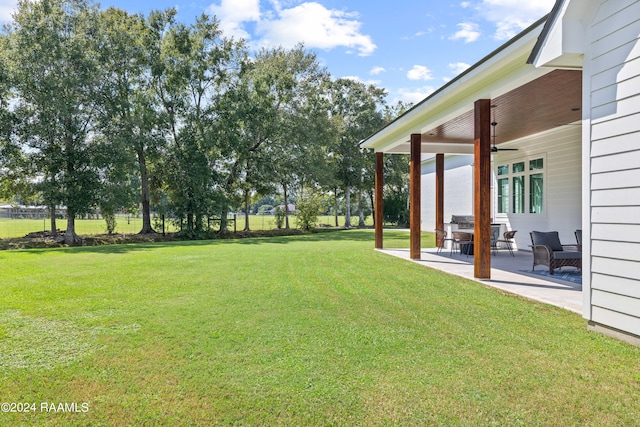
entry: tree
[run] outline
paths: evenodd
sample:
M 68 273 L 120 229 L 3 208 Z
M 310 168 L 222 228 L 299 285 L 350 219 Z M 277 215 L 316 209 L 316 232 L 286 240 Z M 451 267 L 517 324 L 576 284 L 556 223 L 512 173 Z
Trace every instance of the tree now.
M 69 244 L 76 242 L 78 238 L 75 232 L 75 216 L 89 211 L 96 199 L 100 183 L 100 175 L 93 161 L 93 151 L 96 91 L 100 78 L 96 52 L 97 8 L 83 0 L 44 0 L 36 2 L 20 0 L 12 23 L 8 25 L 9 39 L 8 55 L 17 95 L 16 110 L 22 123 L 20 136 L 35 164 L 39 175 L 52 185 L 44 186 L 46 202 L 51 205 L 58 203 L 66 205 L 68 218 L 65 242 Z
M 187 232 L 198 234 L 203 230 L 203 218 L 217 206 L 223 203 L 219 198 L 220 179 L 219 175 L 220 163 L 225 161 L 215 140 L 214 126 L 220 112 L 218 97 L 227 91 L 234 68 L 243 51 L 243 43 L 222 38 L 217 20 L 202 14 L 190 28 L 174 22 L 175 9 L 162 12 L 153 12 L 149 19 L 150 32 L 147 44 L 151 61 L 152 84 L 157 101 L 162 110 L 165 128 L 170 141 L 164 167 L 166 172 L 165 181 L 174 209 L 179 216 L 186 217 Z
M 351 227 L 351 194 L 354 189 L 361 190 L 365 185 L 364 179 L 367 168 L 371 168 L 372 161 L 368 166 L 365 161 L 365 155 L 359 147 L 359 142 L 380 128 L 383 123 L 383 117 L 379 107 L 384 105 L 385 90 L 349 79 L 339 79 L 334 82 L 331 97 L 333 104 L 332 114 L 339 120 L 338 136 L 333 155 L 335 163 L 335 175 L 338 182 L 342 185 L 345 195 L 345 227 Z
M 117 162 L 113 161 L 109 166 L 111 178 L 119 177 L 117 181 L 106 190 L 102 206 L 103 210 L 113 210 L 128 203 L 130 191 L 114 191 L 131 182 L 130 158 L 135 158 L 139 180 L 139 202 L 142 207 L 142 227 L 140 234 L 154 233 L 151 223 L 149 177 L 148 160 L 156 158 L 165 141 L 158 131 L 159 118 L 150 91 L 150 67 L 144 42 L 149 31 L 144 17 L 139 15 L 131 15 L 119 9 L 110 8 L 100 13 L 100 63 L 103 70 L 100 91 L 100 129 L 113 148 L 113 159 L 118 158 Z M 123 196 L 124 200 L 114 200 L 115 195 Z
M 301 45 L 293 49 L 276 48 L 260 50 L 253 61 L 245 60 L 236 84 L 221 97 L 219 131 L 220 152 L 226 161 L 223 169 L 225 188 L 228 198 L 241 188 L 244 193 L 253 190 L 263 193 L 276 184 L 284 191 L 285 227 L 289 228 L 287 205 L 290 187 L 304 166 L 299 163 L 303 151 L 300 147 L 311 148 L 311 141 L 304 139 L 304 134 L 297 132 L 304 117 L 309 118 L 305 113 L 310 99 L 319 93 L 322 83 L 327 80 L 327 72 L 319 65 L 316 56 L 306 51 Z M 306 121 L 308 127 L 312 122 Z

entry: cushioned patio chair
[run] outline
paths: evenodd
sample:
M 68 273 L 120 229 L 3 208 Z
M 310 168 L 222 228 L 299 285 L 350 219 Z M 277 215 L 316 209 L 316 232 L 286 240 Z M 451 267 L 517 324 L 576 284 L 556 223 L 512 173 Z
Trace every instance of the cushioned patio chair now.
M 536 265 L 545 265 L 549 267 L 549 274 L 553 275 L 555 269 L 567 266 L 571 266 L 581 270 L 582 253 L 577 250 L 577 245 L 561 245 L 557 231 L 547 232 L 532 231 L 530 234 L 532 243 L 533 257 L 533 271 Z
M 577 245 L 577 249 L 580 251 L 582 251 L 582 231 L 581 229 L 577 229 L 575 232 L 576 239 Z
M 514 237 L 517 232 L 517 230 L 513 230 L 511 231 L 507 231 L 503 233 L 503 239 L 499 239 L 496 243 L 503 243 L 507 248 L 512 256 L 515 256 L 513 251 Z
M 440 253 L 445 245 L 445 242 L 450 241 L 448 242 L 453 242 L 453 238 L 447 238 L 447 233 L 445 230 L 439 229 L 435 229 L 436 237 L 437 253 Z

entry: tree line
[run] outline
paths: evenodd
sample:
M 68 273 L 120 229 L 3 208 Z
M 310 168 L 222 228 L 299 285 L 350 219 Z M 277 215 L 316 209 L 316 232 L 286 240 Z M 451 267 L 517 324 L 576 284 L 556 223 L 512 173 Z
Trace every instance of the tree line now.
M 206 229 L 209 217 L 219 218 L 219 231 L 225 233 L 227 213 L 244 205 L 247 214 L 251 196 L 281 193 L 286 203 L 293 195 L 302 203 L 310 203 L 322 193 L 345 199 L 345 224 L 350 224 L 352 197 L 357 198 L 357 207 L 373 201 L 373 155 L 362 151 L 358 143 L 407 108 L 402 103 L 387 105 L 385 90 L 353 80 L 333 78 L 313 54 L 301 45 L 289 50 L 281 47 L 250 51 L 245 41 L 224 37 L 216 18 L 203 14 L 189 26 L 177 21 L 175 8 L 136 15 L 113 7 L 104 9 L 87 0 L 20 0 L 12 21 L 3 28 L 0 41 L 0 197 L 36 201 L 50 207 L 51 229 L 55 232 L 56 206 L 65 206 L 68 220 L 65 241 L 70 244 L 77 240 L 74 219 L 97 208 L 107 219 L 123 208 L 141 211 L 143 222 L 141 233 L 153 233 L 151 212 L 166 213 L 180 219 L 185 233 L 196 237 Z M 387 186 L 392 196 L 406 193 L 406 158 L 387 156 Z

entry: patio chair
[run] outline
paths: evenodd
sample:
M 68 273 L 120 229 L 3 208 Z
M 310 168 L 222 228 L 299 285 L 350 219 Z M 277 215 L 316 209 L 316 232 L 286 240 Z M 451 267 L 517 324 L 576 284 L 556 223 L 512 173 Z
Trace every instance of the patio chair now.
M 440 253 L 445 245 L 445 242 L 450 241 L 448 242 L 453 242 L 453 238 L 447 238 L 447 233 L 445 230 L 439 229 L 435 229 L 436 237 L 437 253 Z
M 467 232 L 453 231 L 452 234 L 453 239 L 452 240 L 452 245 L 450 255 L 450 257 L 457 246 L 458 253 L 462 253 L 462 245 L 466 245 L 467 250 L 465 252 L 468 258 L 469 253 L 473 244 L 473 234 Z
M 581 229 L 577 229 L 575 232 L 576 241 L 577 243 L 577 247 L 579 251 L 582 251 L 582 231 Z
M 507 231 L 503 233 L 503 238 L 496 241 L 496 244 L 501 243 L 503 243 L 507 248 L 512 256 L 515 256 L 513 251 L 514 237 L 517 232 L 517 230 L 513 230 L 511 231 Z
M 549 267 L 549 274 L 553 275 L 555 269 L 567 266 L 572 266 L 581 270 L 582 253 L 577 250 L 577 245 L 562 245 L 559 239 L 558 232 L 554 231 L 550 232 L 531 231 L 530 233 L 534 258 L 532 272 L 536 265 L 545 265 Z
M 500 230 L 500 225 L 493 225 L 492 223 L 491 228 L 491 238 L 490 243 L 492 251 L 492 254 L 495 256 L 497 253 L 498 249 L 498 245 Z

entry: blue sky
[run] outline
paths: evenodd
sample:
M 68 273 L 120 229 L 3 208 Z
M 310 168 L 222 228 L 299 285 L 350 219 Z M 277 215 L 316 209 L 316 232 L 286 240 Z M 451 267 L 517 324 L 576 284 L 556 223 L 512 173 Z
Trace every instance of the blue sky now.
M 252 48 L 278 46 L 293 47 L 298 41 L 317 53 L 319 60 L 334 77 L 348 77 L 377 85 L 386 89 L 390 103 L 400 100 L 416 103 L 424 98 L 551 10 L 555 0 L 482 0 L 460 1 L 431 0 L 201 0 L 104 0 L 99 3 L 104 7 L 115 6 L 131 12 L 148 12 L 153 9 L 178 8 L 178 20 L 188 23 L 203 12 L 217 15 L 226 34 L 245 38 Z M 0 0 L 0 19 L 7 21 L 18 0 Z

